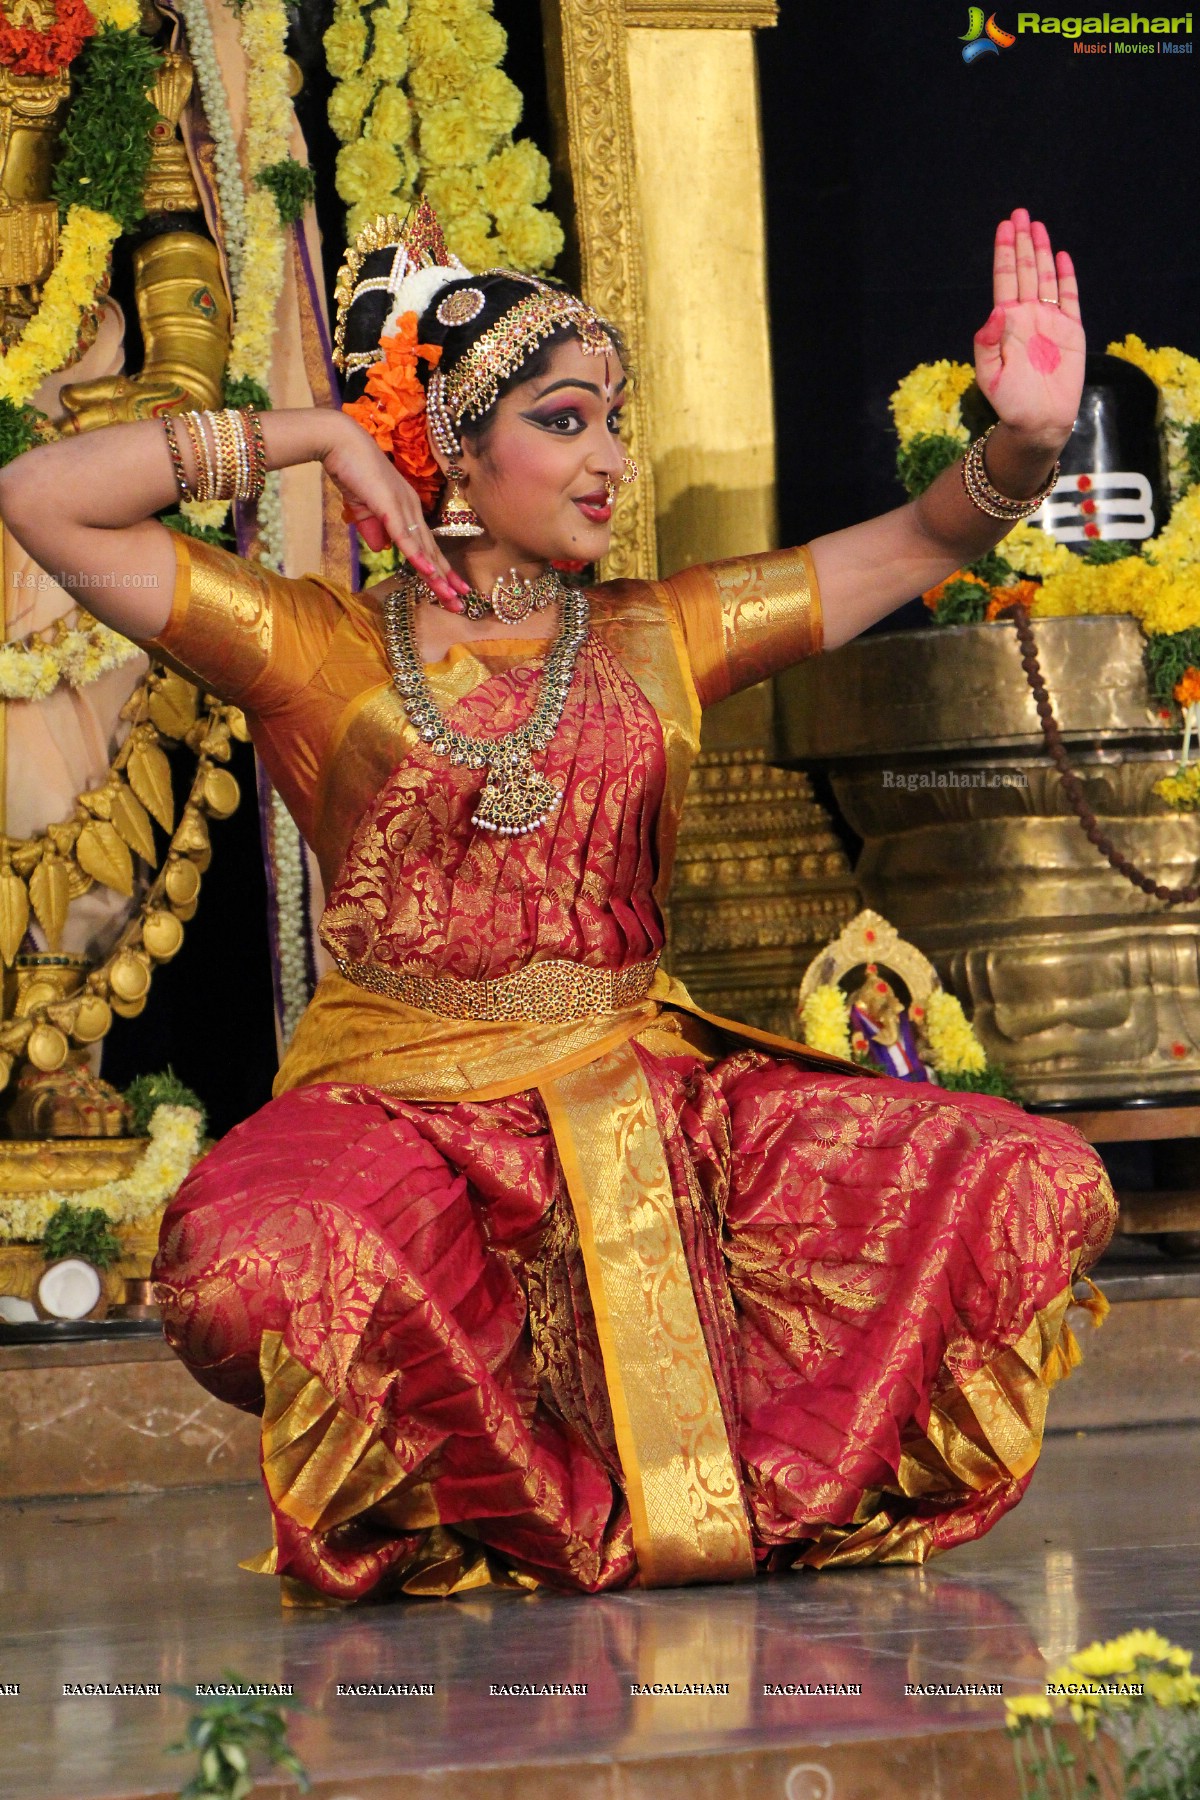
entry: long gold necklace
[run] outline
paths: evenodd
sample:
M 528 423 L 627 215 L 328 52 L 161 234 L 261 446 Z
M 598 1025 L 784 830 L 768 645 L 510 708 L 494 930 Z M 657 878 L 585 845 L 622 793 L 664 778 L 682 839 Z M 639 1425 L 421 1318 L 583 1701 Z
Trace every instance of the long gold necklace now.
M 531 756 L 546 749 L 557 731 L 580 651 L 588 634 L 589 606 L 585 590 L 566 590 L 562 603 L 562 626 L 543 666 L 538 702 L 529 721 L 499 738 L 480 738 L 458 732 L 447 722 L 429 686 L 415 640 L 414 621 L 417 581 L 406 577 L 385 599 L 385 644 L 395 686 L 409 718 L 424 743 L 456 765 L 489 771 L 471 822 L 481 828 L 505 835 L 525 835 L 543 824 L 561 801 L 561 791 L 531 764 Z

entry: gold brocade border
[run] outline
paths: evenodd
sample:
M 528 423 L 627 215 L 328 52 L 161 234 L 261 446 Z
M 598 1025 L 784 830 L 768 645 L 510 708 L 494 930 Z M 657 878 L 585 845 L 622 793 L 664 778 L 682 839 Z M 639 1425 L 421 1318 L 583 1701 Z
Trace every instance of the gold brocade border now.
M 626 46 L 625 0 L 545 0 L 548 89 L 556 130 L 555 176 L 567 192 L 568 210 L 573 212 L 580 259 L 580 283 L 585 299 L 624 332 L 636 373 L 645 338 L 634 146 Z M 642 476 L 614 513 L 611 549 L 604 561 L 604 579 L 631 577 L 653 578 L 657 568 L 656 517 L 653 473 L 643 452 L 650 439 L 646 382 L 634 385 L 624 416 L 627 446 L 641 464 Z
M 675 1214 L 675 1203 L 649 1087 L 633 1049 L 627 1044 L 582 1069 L 540 1086 L 577 1222 L 584 1265 L 598 1333 L 643 1587 L 750 1578 L 756 1572 L 750 1531 Z

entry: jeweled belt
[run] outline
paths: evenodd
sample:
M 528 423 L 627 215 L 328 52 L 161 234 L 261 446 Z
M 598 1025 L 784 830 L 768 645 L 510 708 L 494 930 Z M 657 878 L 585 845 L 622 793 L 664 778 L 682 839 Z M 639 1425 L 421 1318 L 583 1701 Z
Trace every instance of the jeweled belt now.
M 445 1017 L 486 1022 L 517 1021 L 563 1023 L 618 1011 L 645 999 L 653 983 L 659 961 L 657 955 L 617 970 L 597 968 L 562 959 L 537 962 L 497 979 L 470 980 L 447 976 L 434 977 L 385 968 L 376 963 L 338 960 L 340 974 L 366 990 Z

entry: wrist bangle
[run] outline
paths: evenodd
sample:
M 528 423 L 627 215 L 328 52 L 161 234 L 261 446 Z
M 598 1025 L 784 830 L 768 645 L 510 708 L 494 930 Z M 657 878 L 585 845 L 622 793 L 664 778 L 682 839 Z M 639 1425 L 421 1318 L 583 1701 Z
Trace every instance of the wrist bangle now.
M 214 497 L 215 474 L 201 415 L 194 411 L 185 411 L 181 416 L 190 442 L 196 469 L 196 474 L 193 490 L 193 498 L 202 502 L 210 500 Z
M 993 425 L 979 438 L 973 442 L 964 456 L 961 466 L 963 485 L 968 497 L 976 508 L 993 518 L 1012 523 L 1025 519 L 1038 511 L 1057 483 L 1061 470 L 1060 460 L 1056 460 L 1046 480 L 1033 496 L 1017 500 L 1001 493 L 992 483 L 987 472 L 984 453 L 986 444 L 997 426 Z
M 169 416 L 164 416 L 162 421 L 166 440 L 178 489 L 181 499 L 193 499 L 192 489 L 189 484 L 181 450 L 173 423 Z

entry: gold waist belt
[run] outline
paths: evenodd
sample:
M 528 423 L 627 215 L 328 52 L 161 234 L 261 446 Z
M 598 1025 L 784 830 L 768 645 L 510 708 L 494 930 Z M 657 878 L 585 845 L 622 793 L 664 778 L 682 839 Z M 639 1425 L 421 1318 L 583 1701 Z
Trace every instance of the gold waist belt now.
M 448 976 L 425 976 L 401 970 L 392 971 L 372 962 L 337 960 L 340 974 L 364 989 L 441 1016 L 487 1022 L 508 1021 L 563 1023 L 618 1011 L 645 999 L 653 983 L 659 959 L 655 956 L 614 971 L 563 960 L 537 962 L 497 979 L 469 980 Z

